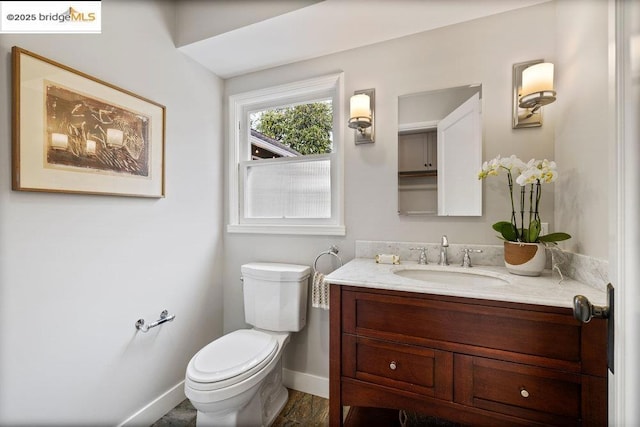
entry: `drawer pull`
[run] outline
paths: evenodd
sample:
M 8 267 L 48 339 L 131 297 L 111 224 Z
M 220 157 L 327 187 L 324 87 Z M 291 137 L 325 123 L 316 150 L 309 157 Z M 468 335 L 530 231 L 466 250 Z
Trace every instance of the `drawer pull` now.
M 390 369 L 392 370 L 396 370 L 397 368 L 397 363 L 394 361 L 392 361 L 389 366 Z
M 524 387 L 520 389 L 520 393 L 523 398 L 528 398 L 530 394 L 529 393 Z

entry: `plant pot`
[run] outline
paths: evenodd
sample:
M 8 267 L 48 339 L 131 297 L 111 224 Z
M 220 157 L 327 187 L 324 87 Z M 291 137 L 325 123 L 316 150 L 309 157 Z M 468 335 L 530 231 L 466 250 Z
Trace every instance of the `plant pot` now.
M 545 268 L 546 260 L 545 246 L 541 243 L 527 243 L 504 241 L 504 257 L 506 269 L 513 274 L 525 276 L 539 276 Z

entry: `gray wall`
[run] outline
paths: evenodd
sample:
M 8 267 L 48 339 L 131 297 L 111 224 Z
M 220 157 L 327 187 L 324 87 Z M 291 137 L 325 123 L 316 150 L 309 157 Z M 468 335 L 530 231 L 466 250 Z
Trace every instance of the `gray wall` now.
M 426 92 L 421 92 L 402 95 L 398 101 L 398 125 L 415 123 L 440 121 L 476 93 L 481 92 L 481 87 L 477 86 L 472 87 L 466 86 L 450 88 L 443 90 L 438 90 Z
M 149 404 L 138 425 L 148 425 L 177 402 L 164 402 L 168 408 L 154 408 L 155 400 L 170 390 L 169 400 L 183 399 L 181 384 L 188 361 L 195 352 L 222 332 L 222 98 L 222 81 L 180 53 L 174 46 L 172 32 L 175 9 L 171 2 L 103 0 L 102 5 L 102 35 L 0 35 L 3 84 L 0 89 L 0 274 L 0 425 L 117 425 Z M 128 90 L 166 106 L 166 198 L 160 199 L 20 192 L 11 191 L 11 49 L 16 45 Z M 164 308 L 177 316 L 175 320 L 146 334 L 136 333 L 134 323 L 139 318 L 155 321 Z
M 513 131 L 511 127 L 511 86 L 512 64 L 538 58 L 555 61 L 555 31 L 538 31 L 534 37 L 522 37 L 522 22 L 544 22 L 548 28 L 555 28 L 556 11 L 554 2 L 531 7 L 345 52 L 225 80 L 225 96 L 338 71 L 345 71 L 345 104 L 356 89 L 376 88 L 376 143 L 371 145 L 354 145 L 352 131 L 345 132 L 345 195 L 347 236 L 343 238 L 294 236 L 225 234 L 224 301 L 225 332 L 244 327 L 241 286 L 238 279 L 241 264 L 253 261 L 284 261 L 311 265 L 317 254 L 337 243 L 345 260 L 353 258 L 355 240 L 390 240 L 420 242 L 439 242 L 441 234 L 447 234 L 451 243 L 500 244 L 490 224 L 510 217 L 510 207 L 506 192 L 506 178 L 485 182 L 484 215 L 480 218 L 431 218 L 399 217 L 397 213 L 397 104 L 399 95 L 481 82 L 483 91 L 484 159 L 517 154 L 523 159 L 554 157 L 554 116 L 552 110 L 545 118 L 545 127 Z M 328 377 L 328 317 L 325 311 L 311 308 L 307 328 L 293 337 L 285 363 L 285 368 L 322 377 Z M 553 188 L 545 189 L 542 218 L 553 226 L 554 199 Z
M 604 1 L 583 1 L 579 2 L 557 2 L 557 69 L 561 71 L 557 79 L 558 102 L 551 107 L 556 109 L 555 152 L 556 160 L 563 171 L 556 185 L 556 231 L 566 231 L 574 237 L 562 245 L 572 251 L 606 259 L 608 258 L 609 233 L 609 207 L 614 205 L 614 198 L 609 199 L 610 180 L 615 178 L 611 172 L 615 166 L 613 153 L 614 141 L 610 133 L 614 125 L 609 117 L 612 111 L 609 82 L 608 41 L 608 4 Z

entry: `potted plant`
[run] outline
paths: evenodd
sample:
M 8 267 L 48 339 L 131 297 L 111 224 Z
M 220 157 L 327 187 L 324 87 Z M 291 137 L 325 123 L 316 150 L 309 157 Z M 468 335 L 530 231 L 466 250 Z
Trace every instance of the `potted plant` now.
M 545 244 L 553 244 L 571 238 L 570 234 L 559 232 L 541 235 L 541 221 L 539 213 L 540 202 L 542 194 L 542 184 L 554 182 L 558 177 L 555 162 L 546 159 L 542 160 L 531 159 L 527 164 L 514 155 L 503 158 L 499 155 L 495 158 L 484 162 L 478 176 L 479 180 L 492 176 L 499 176 L 502 171 L 506 173 L 512 211 L 510 221 L 500 221 L 493 224 L 493 229 L 500 233 L 500 237 L 504 240 L 505 258 L 505 265 L 508 271 L 514 274 L 533 276 L 539 275 L 544 269 L 546 263 Z M 520 193 L 516 196 L 519 200 L 519 211 L 516 210 L 516 204 L 513 192 Z M 514 175 L 515 181 L 520 187 L 519 191 L 514 189 Z

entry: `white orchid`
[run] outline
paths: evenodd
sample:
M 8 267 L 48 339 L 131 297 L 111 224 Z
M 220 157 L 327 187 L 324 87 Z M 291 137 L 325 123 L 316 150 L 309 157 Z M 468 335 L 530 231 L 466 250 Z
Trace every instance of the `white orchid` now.
M 497 176 L 502 168 L 506 171 L 512 208 L 511 222 L 501 221 L 493 225 L 494 230 L 500 232 L 504 240 L 526 242 L 555 242 L 567 239 L 572 236 L 561 232 L 540 236 L 541 222 L 539 214 L 539 205 L 542 191 L 541 184 L 555 182 L 558 176 L 556 163 L 547 159 L 541 160 L 532 159 L 525 163 L 514 155 L 504 158 L 499 155 L 495 158 L 484 162 L 478 174 L 478 179 L 483 179 L 489 176 Z M 513 194 L 513 179 L 514 174 L 518 175 L 515 182 L 521 186 L 520 197 L 520 228 L 518 224 Z M 529 188 L 529 224 L 528 229 L 524 227 L 526 192 Z
M 504 158 L 499 155 L 492 160 L 484 162 L 481 169 L 478 173 L 479 180 L 488 176 L 498 176 L 500 171 L 502 168 L 508 172 L 522 170 L 526 167 L 525 163 L 514 155 Z
M 542 182 L 548 183 L 556 181 L 557 177 L 556 163 L 553 161 L 549 161 L 545 158 L 541 163 L 540 167 L 541 173 L 541 178 L 540 178 Z
M 522 172 L 516 179 L 516 182 L 521 186 L 529 184 L 534 184 L 540 180 L 542 175 L 541 170 L 536 167 L 530 167 Z
M 504 168 L 508 170 L 515 171 L 521 171 L 525 169 L 526 165 L 523 161 L 514 155 L 512 155 L 509 157 L 500 159 L 500 165 Z
M 531 159 L 524 167 L 521 171 L 521 173 L 516 179 L 517 183 L 522 186 L 529 184 L 544 183 L 550 183 L 555 181 L 557 178 L 556 162 L 545 159 L 541 160 Z

